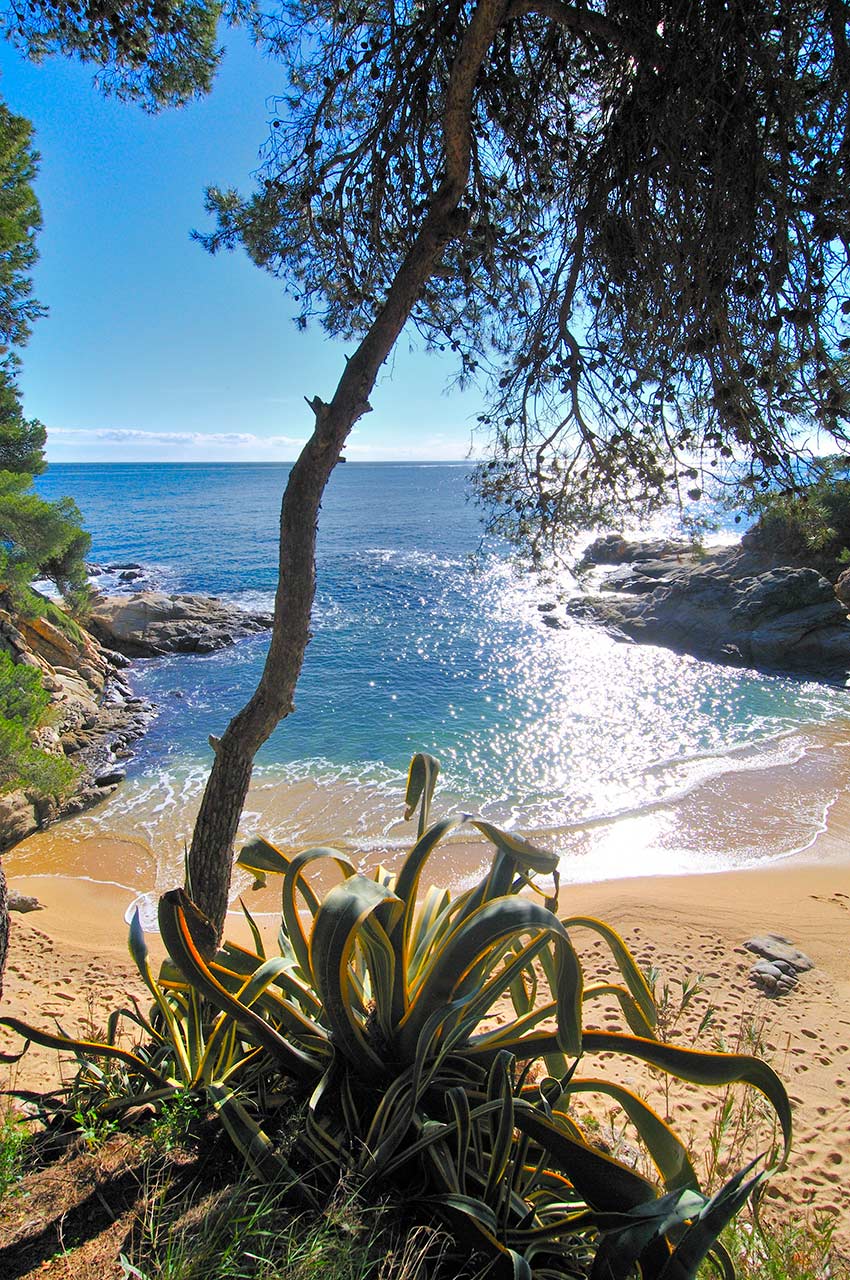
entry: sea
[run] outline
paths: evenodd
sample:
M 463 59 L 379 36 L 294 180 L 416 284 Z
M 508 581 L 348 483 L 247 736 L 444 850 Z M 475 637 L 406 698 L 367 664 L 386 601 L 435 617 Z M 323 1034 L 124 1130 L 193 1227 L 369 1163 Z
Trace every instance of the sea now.
M 428 751 L 442 764 L 435 813 L 458 809 L 478 814 L 558 851 L 566 881 L 720 870 L 784 858 L 810 847 L 845 782 L 850 749 L 850 693 L 816 683 L 710 664 L 661 649 L 618 642 L 593 624 L 569 620 L 559 630 L 546 624 L 540 608 L 576 586 L 568 572 L 541 581 L 484 531 L 481 511 L 471 497 L 466 464 L 350 463 L 334 471 L 321 511 L 313 633 L 292 713 L 259 752 L 241 836 L 260 833 L 284 848 L 335 842 L 366 863 L 397 857 L 412 837 L 402 818 L 404 779 L 413 752 Z M 44 498 L 73 497 L 92 536 L 91 560 L 101 565 L 139 563 L 144 588 L 215 595 L 250 609 L 271 609 L 276 581 L 278 515 L 289 464 L 97 464 L 52 464 L 36 485 Z M 136 661 L 128 674 L 136 691 L 157 705 L 156 717 L 127 765 L 127 780 L 106 803 L 62 825 L 71 840 L 115 832 L 153 849 L 157 890 L 176 878 L 211 759 L 209 735 L 219 735 L 258 681 L 269 638 L 264 633 L 208 656 L 178 655 Z

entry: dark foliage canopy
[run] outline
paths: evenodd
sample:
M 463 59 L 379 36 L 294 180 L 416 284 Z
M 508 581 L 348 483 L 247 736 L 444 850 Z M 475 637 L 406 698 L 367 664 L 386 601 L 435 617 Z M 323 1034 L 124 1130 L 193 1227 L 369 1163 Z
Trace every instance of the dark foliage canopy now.
M 41 226 L 41 212 L 32 184 L 39 158 L 32 148 L 32 128 L 29 121 L 10 112 L 4 103 L 0 103 L 0 357 L 7 361 L 10 349 L 27 341 L 32 321 L 44 312 L 32 295 L 31 271 L 37 256 L 36 235 Z
M 31 323 L 45 312 L 32 295 L 31 271 L 37 257 L 36 235 L 41 226 L 40 208 L 32 185 L 39 160 L 33 147 L 31 124 L 0 103 L 0 586 L 19 593 L 38 573 L 51 577 L 63 592 L 79 593 L 86 583 L 84 557 L 91 541 L 83 529 L 80 512 L 70 498 L 48 503 L 31 491 L 32 477 L 45 469 L 44 447 L 47 433 L 41 422 L 24 418 L 16 377 L 19 363 L 17 351 L 29 337 Z
M 837 0 L 602 0 L 574 5 L 558 0 L 508 0 L 476 79 L 471 110 L 471 164 L 457 232 L 412 309 L 411 320 L 430 345 L 457 353 L 459 377 L 487 380 L 493 459 L 478 471 L 482 492 L 501 505 L 501 524 L 521 533 L 577 526 L 612 509 L 668 498 L 671 486 L 697 491 L 705 468 L 722 477 L 731 463 L 753 483 L 791 483 L 795 453 L 846 446 L 848 413 L 850 158 L 848 7 Z M 316 314 L 332 334 L 353 337 L 368 329 L 410 249 L 464 127 L 444 114 L 450 70 L 480 3 L 280 0 L 255 26 L 285 77 L 255 194 L 209 191 L 217 228 L 203 238 L 210 250 L 242 244 L 259 264 L 280 277 L 301 305 L 301 324 Z
M 0 5 L 0 28 L 19 49 L 35 60 L 57 52 L 97 66 L 99 87 L 120 97 L 135 100 L 151 110 L 181 104 L 210 90 L 222 53 L 216 37 L 220 18 L 236 23 L 242 9 L 241 0 L 230 0 L 225 4 L 212 0 L 1 0 Z

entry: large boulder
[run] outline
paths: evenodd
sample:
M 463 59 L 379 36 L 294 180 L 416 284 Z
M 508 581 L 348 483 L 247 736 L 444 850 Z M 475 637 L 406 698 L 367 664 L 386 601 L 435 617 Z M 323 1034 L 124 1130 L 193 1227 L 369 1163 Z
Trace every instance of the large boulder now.
M 168 653 L 208 653 L 231 644 L 237 639 L 268 628 L 272 620 L 270 615 L 249 613 L 215 598 L 184 594 L 170 595 L 158 592 L 141 592 L 126 596 L 109 596 L 99 599 L 92 610 L 89 626 L 96 638 L 130 658 L 157 656 Z
M 0 852 L 13 846 L 34 832 L 39 825 L 34 805 L 22 791 L 17 790 L 0 795 Z
M 733 548 L 685 559 L 682 552 L 644 563 L 615 546 L 600 549 L 619 565 L 600 585 L 601 594 L 580 596 L 567 604 L 569 614 L 600 621 L 618 636 L 667 647 L 715 661 L 754 666 L 764 670 L 793 672 L 844 683 L 850 676 L 850 628 L 846 608 L 837 600 L 832 583 L 813 568 L 778 566 L 757 571 L 752 557 Z

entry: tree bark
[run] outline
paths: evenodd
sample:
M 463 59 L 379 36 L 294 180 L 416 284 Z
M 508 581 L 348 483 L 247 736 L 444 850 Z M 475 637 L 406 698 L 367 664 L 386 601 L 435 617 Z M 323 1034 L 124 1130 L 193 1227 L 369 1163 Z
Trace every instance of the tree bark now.
M 370 409 L 369 398 L 382 364 L 387 359 L 423 288 L 439 264 L 447 242 L 464 232 L 469 218 L 460 206 L 469 174 L 472 95 L 480 66 L 506 13 L 507 0 L 480 0 L 457 53 L 447 90 L 444 123 L 445 176 L 433 197 L 419 232 L 392 283 L 385 302 L 344 371 L 330 405 L 316 398 L 309 403 L 315 417 L 314 431 L 291 471 L 282 502 L 280 522 L 279 576 L 270 649 L 257 689 L 245 707 L 234 717 L 215 747 L 216 755 L 200 807 L 187 860 L 187 888 L 221 939 L 228 902 L 234 841 L 250 780 L 254 755 L 282 719 L 294 710 L 294 695 L 310 636 L 310 622 L 315 589 L 315 557 L 318 514 L 325 487 L 353 425 Z
M 3 978 L 8 947 L 9 925 L 10 925 L 7 901 L 7 887 L 1 858 L 0 861 L 0 997 L 2 997 L 3 989 Z

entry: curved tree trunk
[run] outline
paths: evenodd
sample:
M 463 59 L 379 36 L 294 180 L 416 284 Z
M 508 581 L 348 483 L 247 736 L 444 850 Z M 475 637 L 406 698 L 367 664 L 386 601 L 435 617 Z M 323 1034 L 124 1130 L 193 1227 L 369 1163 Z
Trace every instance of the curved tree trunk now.
M 10 924 L 7 901 L 7 887 L 1 858 L 0 861 L 0 997 L 2 997 L 3 987 L 3 978 L 8 947 L 9 928 Z
M 471 98 L 481 63 L 506 13 L 507 0 L 480 0 L 457 54 L 447 91 L 444 127 L 446 174 L 431 202 L 418 236 L 397 272 L 383 307 L 344 371 L 330 404 L 308 400 L 315 417 L 314 431 L 292 469 L 283 498 L 280 522 L 279 577 L 270 650 L 257 689 L 245 707 L 236 715 L 215 747 L 216 756 L 200 807 L 187 860 L 187 885 L 194 900 L 211 922 L 220 941 L 228 902 L 234 840 L 251 777 L 254 755 L 281 720 L 294 709 L 294 694 L 310 635 L 310 621 L 315 589 L 315 555 L 318 514 L 325 487 L 353 426 L 370 408 L 369 397 L 380 369 L 390 353 L 425 284 L 439 265 L 446 243 L 466 230 L 468 215 L 460 207 L 469 174 Z

